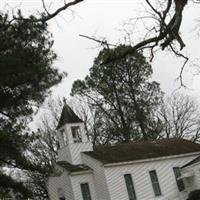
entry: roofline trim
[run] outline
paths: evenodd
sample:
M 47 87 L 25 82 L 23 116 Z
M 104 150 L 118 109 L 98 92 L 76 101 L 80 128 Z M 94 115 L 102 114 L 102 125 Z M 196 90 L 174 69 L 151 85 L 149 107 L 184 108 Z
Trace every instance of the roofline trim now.
M 181 167 L 182 172 L 183 171 L 186 171 L 193 168 L 197 165 L 199 165 L 199 161 L 198 163 L 194 163 L 191 165 L 185 167 Z
M 128 165 L 140 163 L 146 162 L 157 161 L 170 159 L 175 158 L 180 158 L 185 156 L 189 156 L 198 155 L 200 154 L 200 150 L 199 152 L 188 153 L 176 155 L 166 156 L 159 157 L 155 158 L 141 159 L 142 160 L 129 161 L 114 163 L 110 163 L 104 164 L 104 167 L 107 168 L 111 167 L 115 167 L 123 165 Z
M 68 173 L 72 176 L 80 175 L 89 174 L 93 173 L 93 170 L 91 169 L 83 171 L 72 172 L 70 172 Z
M 76 126 L 81 125 L 79 126 L 83 125 L 84 127 L 84 122 L 75 122 L 71 123 L 67 123 L 57 128 L 56 127 L 56 131 L 61 131 L 59 130 L 65 129 L 66 125 L 69 126 L 74 126 L 78 125 Z
M 195 166 L 200 164 L 200 161 L 197 162 L 192 164 L 184 167 L 185 166 L 181 167 L 181 170 L 184 170 L 182 171 L 187 170 L 191 168 L 195 167 Z

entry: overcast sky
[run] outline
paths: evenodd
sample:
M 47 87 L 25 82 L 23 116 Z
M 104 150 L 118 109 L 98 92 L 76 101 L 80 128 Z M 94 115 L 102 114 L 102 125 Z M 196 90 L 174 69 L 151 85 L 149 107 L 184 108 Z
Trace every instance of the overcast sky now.
M 53 92 L 55 96 L 69 96 L 70 91 L 73 81 L 77 79 L 83 79 L 88 73 L 89 69 L 92 65 L 95 56 L 97 56 L 100 49 L 97 44 L 92 41 L 80 37 L 79 34 L 84 34 L 89 36 L 94 35 L 98 37 L 105 37 L 112 43 L 118 43 L 119 41 L 123 41 L 124 33 L 119 30 L 124 22 L 131 18 L 138 16 L 143 8 L 142 4 L 143 0 L 86 0 L 86 1 L 72 7 L 70 11 L 66 11 L 62 13 L 54 19 L 50 21 L 50 30 L 54 38 L 54 49 L 58 55 L 58 59 L 55 64 L 59 69 L 68 73 L 68 77 L 58 86 L 54 87 Z M 157 53 L 152 65 L 154 71 L 153 78 L 161 84 L 161 88 L 165 93 L 169 94 L 177 88 L 179 84 L 176 80 L 176 78 L 179 74 L 181 67 L 183 61 L 178 59 L 166 52 Z M 199 40 L 194 29 L 196 25 L 195 19 L 199 18 L 200 6 L 196 6 L 188 5 L 184 12 L 184 22 L 181 27 L 183 38 L 187 46 L 184 51 L 193 58 L 200 57 L 199 52 Z M 30 0 L 26 1 L 14 0 L 0 0 L 1 7 L 4 11 L 13 8 L 20 7 L 26 14 L 35 12 L 42 9 L 41 0 Z M 188 64 L 184 74 L 184 82 L 190 90 L 181 89 L 185 92 L 189 93 L 198 97 L 200 90 L 200 76 L 191 76 L 191 69 Z M 54 0 L 54 3 L 51 8 L 53 10 L 60 5 L 58 3 L 64 1 Z M 132 42 L 138 41 L 138 37 L 136 33 L 136 37 L 132 36 Z M 49 4 L 49 0 L 45 2 Z

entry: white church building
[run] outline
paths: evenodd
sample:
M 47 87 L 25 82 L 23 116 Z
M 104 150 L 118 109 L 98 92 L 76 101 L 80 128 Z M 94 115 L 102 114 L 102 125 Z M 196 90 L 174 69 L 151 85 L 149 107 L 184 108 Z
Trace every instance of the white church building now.
M 86 135 L 83 122 L 73 111 L 67 104 L 63 109 L 57 129 L 57 134 L 59 141 L 60 147 L 58 151 L 58 160 L 55 167 L 55 171 L 49 178 L 47 183 L 50 200 L 187 200 L 189 192 L 200 189 L 200 145 L 181 139 L 167 139 L 145 142 L 136 142 L 113 145 L 104 145 L 93 148 L 93 146 Z

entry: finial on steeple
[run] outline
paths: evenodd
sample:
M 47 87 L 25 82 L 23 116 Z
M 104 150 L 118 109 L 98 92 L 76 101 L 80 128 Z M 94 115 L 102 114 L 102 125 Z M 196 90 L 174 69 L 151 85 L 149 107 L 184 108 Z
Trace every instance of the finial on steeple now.
M 63 102 L 65 106 L 67 103 L 67 98 L 65 97 L 63 97 Z

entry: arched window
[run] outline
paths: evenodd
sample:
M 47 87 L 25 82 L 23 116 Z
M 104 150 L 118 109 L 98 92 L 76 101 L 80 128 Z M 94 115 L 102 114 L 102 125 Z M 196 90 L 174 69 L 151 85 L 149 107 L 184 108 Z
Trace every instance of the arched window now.
M 61 200 L 65 200 L 65 196 L 64 192 L 62 188 L 58 188 L 57 192 L 58 194 L 58 199 Z

